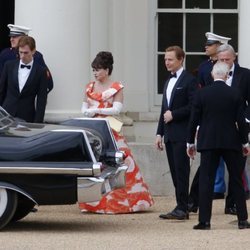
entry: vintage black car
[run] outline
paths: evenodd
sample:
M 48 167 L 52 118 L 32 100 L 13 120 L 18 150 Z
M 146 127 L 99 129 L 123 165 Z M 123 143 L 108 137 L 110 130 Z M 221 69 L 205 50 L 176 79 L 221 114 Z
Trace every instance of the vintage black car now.
M 50 205 L 73 204 L 77 202 L 88 202 L 97 201 L 101 199 L 103 195 L 114 189 L 125 186 L 125 175 L 127 167 L 124 163 L 124 154 L 118 150 L 117 146 L 110 127 L 108 121 L 104 119 L 89 119 L 81 118 L 68 120 L 58 125 L 54 124 L 37 124 L 18 121 L 9 115 L 5 110 L 0 107 L 0 230 L 10 222 L 14 222 L 21 219 L 31 212 L 35 205 Z

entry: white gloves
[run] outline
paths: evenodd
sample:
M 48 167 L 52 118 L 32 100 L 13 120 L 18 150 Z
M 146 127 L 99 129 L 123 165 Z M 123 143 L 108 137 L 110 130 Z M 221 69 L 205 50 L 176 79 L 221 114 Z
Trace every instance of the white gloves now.
M 96 114 L 109 115 L 117 115 L 121 112 L 123 105 L 121 102 L 115 102 L 113 103 L 113 107 L 109 108 L 88 108 L 88 104 L 85 102 L 83 102 L 82 105 L 81 111 L 84 115 L 84 116 L 88 117 L 92 117 Z
M 113 105 L 113 107 L 109 108 L 104 108 L 98 109 L 97 113 L 104 115 L 117 115 L 121 112 L 123 105 L 121 102 L 114 102 Z
M 92 110 L 88 108 L 88 103 L 87 102 L 83 102 L 82 104 L 81 111 L 85 117 L 93 117 L 95 114 L 96 113 L 92 111 Z

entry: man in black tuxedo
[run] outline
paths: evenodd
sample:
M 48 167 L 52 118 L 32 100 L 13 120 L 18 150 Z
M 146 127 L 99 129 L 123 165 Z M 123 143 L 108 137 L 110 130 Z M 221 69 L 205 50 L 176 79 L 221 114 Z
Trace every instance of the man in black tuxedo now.
M 40 65 L 35 61 L 33 60 L 33 56 L 36 50 L 35 41 L 32 37 L 24 36 L 19 39 L 19 51 L 20 61 L 19 59 L 6 62 L 3 72 L 0 79 L 0 105 L 13 116 L 29 122 L 43 122 L 47 98 L 47 93 L 48 81 L 46 73 L 46 68 Z
M 193 95 L 197 88 L 196 79 L 189 73 L 183 69 L 183 62 L 185 55 L 184 51 L 179 46 L 171 46 L 166 49 L 165 56 L 165 65 L 167 69 L 171 74 L 164 87 L 161 111 L 157 129 L 156 146 L 158 150 L 163 150 L 163 145 L 162 138 L 164 135 L 164 141 L 169 165 L 172 179 L 174 183 L 177 206 L 173 211 L 165 214 L 161 214 L 159 218 L 166 219 L 177 219 L 181 220 L 188 219 L 188 194 L 189 184 L 190 164 L 189 159 L 186 154 L 186 141 L 188 120 L 189 120 L 191 104 Z
M 226 163 L 229 174 L 232 190 L 237 208 L 238 224 L 239 229 L 250 228 L 250 224 L 247 222 L 248 217 L 246 205 L 245 194 L 241 177 L 243 172 L 244 166 L 243 154 L 247 156 L 250 152 L 248 141 L 248 128 L 245 121 L 244 112 L 244 104 L 239 90 L 229 87 L 226 83 L 229 71 L 228 65 L 223 62 L 218 62 L 213 66 L 212 75 L 214 79 L 214 84 L 200 90 L 196 93 L 193 104 L 188 128 L 187 147 L 187 153 L 189 157 L 194 158 L 195 152 L 195 145 L 194 143 L 197 126 L 199 126 L 197 140 L 197 150 L 201 154 L 199 186 L 199 222 L 193 229 L 210 229 L 210 225 L 212 206 L 213 189 L 216 171 L 221 156 Z
M 250 101 L 250 70 L 246 68 L 240 67 L 239 64 L 235 63 L 236 58 L 236 54 L 232 46 L 228 44 L 221 44 L 217 49 L 217 57 L 218 61 L 224 62 L 228 64 L 230 70 L 228 79 L 226 81 L 227 85 L 232 87 L 234 89 L 238 89 L 242 96 L 244 103 L 244 113 L 246 120 L 250 121 L 250 105 L 249 107 Z M 199 179 L 199 172 L 198 170 L 194 179 L 191 187 L 190 196 L 192 201 L 196 200 L 195 204 L 190 203 L 190 212 L 196 212 L 198 208 L 198 202 L 199 192 L 198 181 L 194 181 Z M 236 215 L 237 213 L 231 190 L 231 184 L 229 180 L 228 189 L 228 194 L 226 198 L 225 207 L 225 214 L 229 214 Z M 242 177 L 244 181 L 246 178 L 246 174 L 244 170 Z M 245 182 L 245 191 L 247 191 L 247 182 Z M 246 156 L 243 161 L 246 163 Z
M 250 70 L 246 68 L 240 67 L 239 64 L 235 63 L 236 58 L 236 54 L 233 47 L 229 44 L 225 44 L 218 47 L 217 53 L 218 61 L 223 62 L 225 62 L 229 67 L 229 76 L 227 80 L 226 81 L 227 85 L 232 87 L 234 89 L 239 89 L 240 92 L 242 96 L 244 103 L 244 113 L 246 120 L 246 121 L 250 122 Z M 234 206 L 234 201 L 233 196 L 231 191 L 232 187 L 230 182 L 229 180 L 228 190 L 228 194 L 226 198 L 225 209 L 225 213 L 229 213 L 228 208 L 233 208 Z M 246 173 L 244 172 L 242 177 L 244 181 L 245 177 Z M 246 163 L 246 156 L 244 159 L 244 166 Z M 246 192 L 246 188 L 245 186 L 245 190 Z M 249 128 L 249 123 L 248 126 Z
M 12 24 L 8 24 L 8 27 L 10 30 L 9 36 L 10 38 L 11 47 L 3 49 L 0 54 L 0 78 L 2 73 L 4 66 L 7 61 L 14 60 L 19 58 L 18 47 L 18 43 L 21 37 L 24 36 L 28 36 L 29 32 L 31 29 L 27 27 Z M 33 56 L 34 61 L 46 68 L 47 77 L 48 79 L 48 87 L 47 91 L 50 92 L 53 88 L 53 80 L 50 72 L 46 64 L 45 63 L 43 56 L 40 52 L 36 50 Z

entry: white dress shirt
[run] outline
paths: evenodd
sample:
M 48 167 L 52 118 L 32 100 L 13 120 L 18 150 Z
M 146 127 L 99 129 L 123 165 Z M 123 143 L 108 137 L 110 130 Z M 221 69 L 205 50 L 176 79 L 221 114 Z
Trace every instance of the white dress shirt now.
M 20 60 L 18 72 L 19 89 L 20 93 L 21 92 L 26 83 L 27 80 L 30 74 L 33 64 L 33 60 L 28 64 L 23 63 L 21 60 Z M 21 68 L 21 64 L 28 65 L 32 66 L 31 67 L 30 69 L 26 68 L 27 67 Z
M 179 77 L 183 71 L 183 67 L 181 67 L 176 73 L 177 76 L 175 77 L 170 78 L 166 91 L 166 95 L 168 104 L 169 105 L 171 97 L 172 91 Z
M 233 78 L 234 68 L 235 70 L 235 66 L 234 63 L 230 70 L 231 74 L 232 75 L 228 75 L 228 79 L 226 80 L 226 84 L 231 87 Z

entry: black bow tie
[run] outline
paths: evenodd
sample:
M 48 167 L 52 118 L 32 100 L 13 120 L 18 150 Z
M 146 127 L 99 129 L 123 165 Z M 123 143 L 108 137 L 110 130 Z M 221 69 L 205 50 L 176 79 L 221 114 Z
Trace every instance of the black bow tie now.
M 234 75 L 233 74 L 233 72 L 231 71 L 227 74 L 230 76 Z
M 31 69 L 31 65 L 29 65 L 21 64 L 21 68 L 25 68 L 26 66 L 27 69 Z
M 176 79 L 177 75 L 176 73 L 172 74 L 172 72 L 169 77 L 171 77 L 169 78 L 175 77 Z

